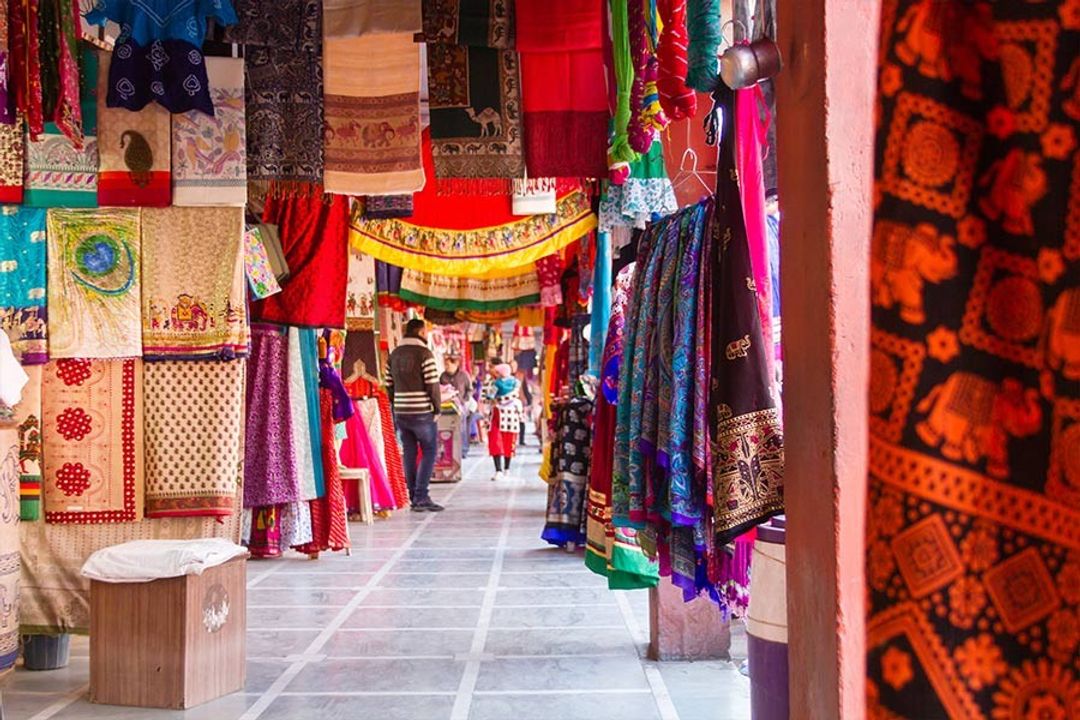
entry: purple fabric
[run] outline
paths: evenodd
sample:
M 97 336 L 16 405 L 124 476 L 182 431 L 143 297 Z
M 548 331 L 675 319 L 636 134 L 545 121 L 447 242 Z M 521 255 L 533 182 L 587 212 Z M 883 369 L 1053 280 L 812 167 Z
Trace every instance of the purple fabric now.
M 376 289 L 379 294 L 399 295 L 403 271 L 400 267 L 376 260 Z
M 355 412 L 352 400 L 346 389 L 339 373 L 330 363 L 324 360 L 319 361 L 319 386 L 330 391 L 332 399 L 332 415 L 335 423 L 343 422 L 351 418 Z
M 0 123 L 8 125 L 14 124 L 16 118 L 11 97 L 10 98 L 9 74 L 10 70 L 9 53 L 6 48 L 0 51 Z
M 247 372 L 244 495 L 244 507 L 260 507 L 297 502 L 300 498 L 300 478 L 290 415 L 288 359 L 288 335 L 283 327 L 255 324 L 252 328 L 252 340 Z
M 204 55 L 199 48 L 180 40 L 158 40 L 145 47 L 140 47 L 129 37 L 122 37 L 117 41 L 112 57 L 109 73 L 107 100 L 107 107 L 138 111 L 151 102 L 157 102 L 173 113 L 182 113 L 195 109 L 213 117 L 214 113 Z

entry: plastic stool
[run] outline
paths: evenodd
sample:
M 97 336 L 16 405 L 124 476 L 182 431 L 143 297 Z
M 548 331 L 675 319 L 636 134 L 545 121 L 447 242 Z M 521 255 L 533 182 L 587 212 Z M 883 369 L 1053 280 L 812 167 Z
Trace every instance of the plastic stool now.
M 342 480 L 353 480 L 357 481 L 360 505 L 359 509 L 361 520 L 364 524 L 370 525 L 374 524 L 374 511 L 372 502 L 369 470 L 365 468 L 355 468 L 339 467 L 340 476 Z

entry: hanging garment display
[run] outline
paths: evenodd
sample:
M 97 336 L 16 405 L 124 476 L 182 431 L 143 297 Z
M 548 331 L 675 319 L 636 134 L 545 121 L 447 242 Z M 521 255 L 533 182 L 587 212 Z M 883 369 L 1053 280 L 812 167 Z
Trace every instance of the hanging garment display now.
M 76 3 L 46 1 L 40 5 L 42 74 L 42 99 L 44 115 L 63 136 L 67 137 L 77 149 L 83 145 L 82 111 L 81 106 L 79 33 L 81 28 L 81 19 L 79 9 Z M 91 81 L 96 83 L 96 76 Z
M 317 331 L 309 327 L 297 330 L 301 361 L 300 365 L 304 392 L 304 405 L 306 409 L 309 441 L 311 448 L 311 457 L 314 476 L 316 497 L 323 498 L 326 494 L 326 474 L 327 470 L 324 466 L 323 454 L 320 449 L 323 437 L 318 378 L 319 368 Z
M 370 218 L 401 218 L 410 217 L 413 212 L 413 194 L 404 194 L 402 195 L 373 195 L 364 197 L 363 216 Z
M 143 400 L 142 362 L 134 359 L 116 360 L 61 359 L 51 361 L 45 367 L 42 385 L 42 442 L 47 451 L 44 458 L 43 489 L 46 522 L 83 524 L 133 522 L 142 519 L 144 491 Z
M 609 116 L 603 45 L 604 31 L 603 3 L 586 0 L 516 0 L 517 45 L 521 58 L 526 164 L 531 177 L 605 177 L 607 173 L 607 132 Z
M 585 397 L 573 397 L 565 401 L 556 401 L 552 408 L 555 418 L 555 428 L 554 439 L 551 444 L 551 462 L 553 477 L 549 484 L 545 527 L 541 535 L 542 539 L 552 544 L 562 546 L 567 544 L 584 545 L 586 539 L 584 510 L 588 487 L 589 467 L 592 449 L 592 424 L 593 402 Z
M 300 502 L 310 501 L 318 497 L 322 474 L 321 457 L 313 454 L 313 437 L 308 415 L 308 401 L 305 373 L 304 354 L 301 349 L 301 332 L 308 333 L 295 328 L 288 328 L 288 401 L 290 428 L 284 431 L 292 436 L 295 452 Z M 316 476 L 320 478 L 317 484 Z
M 27 2 L 9 3 L 8 29 L 11 63 L 9 76 L 12 80 L 14 100 L 13 106 L 17 115 L 24 118 L 29 137 L 36 139 L 44 130 L 44 118 L 41 77 L 41 62 L 39 30 L 39 18 L 40 0 L 27 0 Z
M 244 260 L 241 249 L 243 211 L 239 208 L 173 208 L 147 209 L 142 212 L 142 354 L 149 359 L 230 359 L 247 355 L 249 336 L 245 299 Z M 182 246 L 175 241 L 178 237 L 185 239 Z
M 370 219 L 355 211 L 351 223 L 351 244 L 354 249 L 401 267 L 452 277 L 485 277 L 493 272 L 526 265 L 559 250 L 596 227 L 596 221 L 588 196 L 579 188 L 560 195 L 557 214 L 519 217 L 513 215 L 510 196 L 472 196 L 469 203 L 462 203 L 459 197 L 440 195 L 435 187 L 431 156 L 425 139 L 424 164 L 429 183 L 414 197 L 414 213 L 410 219 Z
M 643 229 L 647 222 L 670 215 L 678 209 L 678 203 L 665 165 L 662 141 L 658 136 L 653 142 L 648 152 L 641 154 L 638 159 L 630 163 L 629 177 L 621 184 L 605 183 L 599 207 L 599 226 L 601 230 L 609 230 L 620 225 Z
M 206 60 L 210 94 L 214 109 L 213 116 L 194 110 L 172 117 L 172 168 L 173 204 L 180 206 L 245 206 L 247 198 L 244 69 L 244 59 L 212 57 Z
M 324 37 L 334 37 L 402 33 L 418 33 L 421 29 L 421 0 L 323 0 L 322 7 Z
M 695 92 L 685 84 L 688 68 L 687 0 L 658 0 L 657 11 L 660 17 L 662 28 L 657 44 L 656 53 L 658 61 L 658 78 L 656 84 L 659 96 L 659 102 L 668 118 L 673 122 L 691 118 L 696 114 L 697 100 Z
M 1080 609 L 1080 462 L 1080 369 L 1076 331 L 1080 308 L 1080 158 L 1076 151 L 1079 16 L 1074 2 L 931 4 L 900 0 L 883 11 L 876 134 L 875 213 L 871 247 L 871 301 L 869 408 L 869 486 L 866 539 L 868 717 L 1068 717 L 1080 711 L 1080 681 L 1077 677 L 1077 614 Z M 910 50 L 937 27 L 950 28 L 948 43 L 937 60 Z
M 50 341 L 49 352 L 51 358 L 85 358 L 136 357 L 142 354 L 140 301 L 141 286 L 140 211 L 121 209 L 86 210 L 53 210 L 48 211 L 47 224 L 48 296 Z
M 24 368 L 28 378 L 20 400 L 13 408 L 12 423 L 18 433 L 18 455 L 20 518 L 25 521 L 36 521 L 40 518 L 42 473 L 42 388 L 43 366 L 37 365 Z
M 346 309 L 345 328 L 349 331 L 373 330 L 374 326 L 376 305 L 376 262 L 370 255 L 362 254 L 350 249 L 348 261 L 348 277 L 346 295 Z
M 253 326 L 252 352 L 248 365 L 246 400 L 246 445 L 244 495 L 244 508 L 256 508 L 295 502 L 300 499 L 300 468 L 292 416 L 294 409 L 290 402 L 289 336 L 286 328 L 262 324 Z M 304 415 L 304 405 L 296 406 L 296 412 Z
M 14 667 L 20 653 L 20 636 L 18 604 L 21 558 L 19 534 L 19 514 L 9 511 L 0 514 L 0 597 L 4 598 L 6 603 L 0 617 L 0 673 Z M 0 486 L 7 497 L 14 498 L 18 487 L 20 474 L 19 445 L 16 430 L 8 427 L 0 427 Z
M 368 480 L 372 505 L 376 511 L 396 509 L 396 504 L 381 455 L 374 445 L 374 437 L 371 433 L 368 426 L 371 419 L 377 419 L 377 405 L 369 403 L 367 411 L 363 410 L 361 402 L 355 402 L 356 413 L 346 422 L 346 436 L 339 453 L 342 466 L 350 468 L 366 468 L 369 472 Z M 359 508 L 359 494 L 355 484 L 346 488 L 346 503 L 349 508 Z M 378 440 L 382 439 L 380 430 Z
M 540 287 L 535 268 L 531 264 L 520 268 L 512 268 L 516 274 L 498 274 L 504 276 L 483 278 L 449 277 L 407 269 L 403 272 L 400 296 L 402 300 L 445 311 L 476 311 L 483 312 L 500 311 L 540 302 Z
M 713 92 L 719 83 L 719 47 L 723 39 L 720 0 L 687 0 L 688 13 L 687 24 L 688 35 L 686 83 L 688 87 L 701 92 Z
M 194 110 L 210 115 L 214 113 L 206 67 L 206 59 L 200 48 L 182 40 L 156 40 L 145 46 L 138 45 L 130 35 L 117 40 L 110 63 L 108 81 L 107 107 L 139 111 L 151 103 L 157 103 L 172 113 L 182 113 Z
M 42 207 L 95 207 L 97 203 L 97 183 L 99 166 L 97 132 L 97 104 L 96 100 L 98 65 L 98 56 L 96 50 L 88 49 L 82 53 L 79 71 L 82 133 L 78 143 L 66 134 L 61 127 L 52 122 L 46 123 L 40 136 L 26 143 L 26 170 L 23 201 L 27 206 Z
M 631 87 L 630 105 L 631 109 L 628 131 L 628 138 L 631 148 L 640 153 L 646 153 L 660 133 L 669 122 L 659 101 L 657 82 L 659 73 L 658 62 L 654 52 L 657 33 L 655 11 L 653 3 L 631 2 L 628 6 L 628 24 L 631 58 L 634 65 L 634 81 Z
M 235 0 L 234 5 L 239 22 L 225 30 L 226 41 L 247 46 L 246 50 L 254 46 L 279 48 L 290 53 L 314 53 L 320 50 L 323 38 L 321 0 Z
M 150 105 L 137 112 L 107 106 L 108 80 L 112 53 L 100 51 L 97 93 L 97 133 L 100 162 L 97 190 L 97 200 L 99 206 L 140 207 L 163 207 L 171 204 L 171 133 L 169 112 L 159 105 Z
M 348 256 L 348 199 L 341 196 L 326 197 L 310 194 L 295 194 L 287 196 L 272 195 L 267 198 L 263 220 L 278 227 L 281 244 L 291 273 L 282 292 L 251 304 L 251 317 L 256 321 L 314 327 L 344 328 Z
M 326 127 L 324 184 L 327 192 L 353 195 L 410 193 L 424 188 L 424 172 L 421 157 L 420 108 L 420 46 L 414 42 L 412 32 L 327 40 L 324 44 L 325 79 L 324 106 Z M 365 72 L 356 72 L 357 67 L 367 68 Z
M 46 210 L 4 205 L 0 210 L 0 327 L 8 336 L 14 354 L 23 365 L 43 364 L 48 358 L 47 337 L 46 276 Z
M 267 246 L 263 239 L 262 229 L 258 226 L 249 228 L 244 234 L 243 249 L 244 272 L 247 279 L 249 289 L 254 299 L 262 299 L 282 291 L 276 275 Z M 283 254 L 279 259 L 284 263 Z M 278 245 L 277 250 L 281 251 Z
M 26 140 L 25 125 L 21 116 L 17 116 L 12 124 L 0 123 L 0 203 L 8 203 L 17 204 L 23 202 L 24 188 L 24 169 Z
M 145 363 L 146 516 L 152 518 L 195 516 L 230 516 L 236 511 L 237 472 L 242 460 L 244 362 L 168 361 Z
M 316 555 L 320 552 L 328 550 L 336 551 L 350 548 L 344 491 L 339 472 L 333 414 L 333 394 L 328 388 L 319 387 L 319 400 L 321 435 L 319 447 L 314 450 L 321 454 L 325 476 L 325 495 L 310 503 L 312 519 L 313 541 L 295 548 L 299 552 Z
M 123 26 L 137 45 L 144 47 L 157 40 L 182 40 L 198 48 L 202 48 L 206 33 L 208 19 L 223 27 L 234 24 L 238 21 L 231 0 L 191 1 L 178 3 L 173 0 L 95 0 L 93 7 L 84 17 L 89 24 L 105 26 L 107 21 Z

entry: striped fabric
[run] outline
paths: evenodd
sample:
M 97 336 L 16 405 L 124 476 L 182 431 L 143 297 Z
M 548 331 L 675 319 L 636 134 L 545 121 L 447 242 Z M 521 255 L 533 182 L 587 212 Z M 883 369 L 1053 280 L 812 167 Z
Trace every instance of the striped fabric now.
M 404 338 L 401 344 L 390 357 L 385 377 L 386 387 L 392 399 L 393 409 L 396 414 L 431 414 L 438 411 L 439 384 L 439 372 L 433 355 L 423 342 L 415 338 Z

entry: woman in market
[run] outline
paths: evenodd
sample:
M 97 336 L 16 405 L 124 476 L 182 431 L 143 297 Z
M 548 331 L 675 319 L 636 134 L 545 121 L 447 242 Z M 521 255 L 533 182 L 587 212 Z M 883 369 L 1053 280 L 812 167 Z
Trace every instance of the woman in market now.
M 505 478 L 510 469 L 511 460 L 515 453 L 519 430 L 522 422 L 522 404 L 520 398 L 520 384 L 514 376 L 512 366 L 497 359 L 493 363 L 483 397 L 491 403 L 491 412 L 488 437 L 488 448 L 494 462 L 495 470 L 493 481 Z

